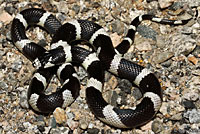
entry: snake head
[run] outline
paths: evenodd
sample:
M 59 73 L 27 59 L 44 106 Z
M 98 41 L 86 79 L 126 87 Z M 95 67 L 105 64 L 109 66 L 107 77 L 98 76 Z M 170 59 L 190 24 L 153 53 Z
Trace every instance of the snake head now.
M 43 54 L 37 58 L 33 61 L 33 66 L 37 68 L 37 69 L 42 68 L 47 68 L 62 64 L 63 63 L 65 62 L 65 55 L 63 49 L 62 49 L 58 47 L 59 48 L 48 50 L 50 51 L 47 51 Z

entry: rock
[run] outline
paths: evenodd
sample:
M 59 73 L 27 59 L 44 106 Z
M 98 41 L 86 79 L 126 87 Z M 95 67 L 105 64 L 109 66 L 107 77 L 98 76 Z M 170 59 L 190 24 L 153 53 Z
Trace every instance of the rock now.
M 73 118 L 76 122 L 77 121 L 81 119 L 81 111 L 74 111 L 73 114 L 74 115 Z M 70 116 L 68 115 L 67 113 L 68 117 Z M 69 117 L 69 119 L 70 119 L 70 118 Z M 71 117 L 71 119 L 72 119 L 72 118 Z
M 161 63 L 169 59 L 174 56 L 174 53 L 173 52 L 165 51 L 167 52 L 158 53 L 153 55 L 152 61 L 157 64 Z
M 6 90 L 7 88 L 8 90 L 8 84 L 6 82 L 2 81 L 0 81 L 0 89 Z
M 168 28 L 168 27 L 166 27 L 165 25 L 161 25 L 159 27 L 160 28 L 160 32 L 161 34 L 164 34 L 162 35 L 163 38 L 163 35 L 168 34 L 170 32 L 171 29 Z M 161 35 L 160 36 L 161 36 Z
M 13 17 L 8 13 L 4 11 L 4 13 L 3 11 L 0 15 L 0 21 L 4 23 L 6 25 L 10 23 L 13 19 Z
M 121 7 L 117 7 L 113 9 L 112 14 L 113 17 L 116 18 L 119 16 L 122 11 Z
M 74 5 L 72 8 L 72 10 L 74 10 L 76 14 L 78 14 L 80 10 L 80 6 L 78 5 Z
M 14 72 L 19 72 L 22 67 L 22 61 L 15 61 L 12 65 L 11 67 Z
M 143 126 L 142 125 L 141 130 L 152 130 L 152 122 L 154 121 L 151 121 L 149 122 Z
M 192 90 L 193 91 L 187 92 L 189 93 L 184 93 L 183 98 L 184 99 L 193 101 L 197 101 L 198 97 L 199 99 L 199 94 Z
M 20 57 L 20 56 L 12 52 L 7 52 L 6 55 L 7 61 L 13 63 L 16 61 L 17 58 L 19 61 Z
M 172 46 L 174 47 L 171 46 L 170 51 L 174 52 L 175 56 L 178 56 L 182 54 L 187 56 L 188 55 L 196 48 L 197 44 L 196 40 L 192 39 L 191 36 L 178 34 L 179 35 L 174 35 L 171 39 L 171 45 L 174 45 Z
M 195 66 L 198 62 L 198 59 L 194 56 L 190 54 L 188 57 L 188 60 L 194 64 Z
M 167 129 L 162 131 L 158 134 L 172 134 L 171 130 L 172 131 L 173 130 Z
M 57 127 L 59 128 L 55 128 L 49 129 L 51 130 L 47 133 L 52 134 L 70 134 L 70 132 L 69 128 L 65 127 Z
M 118 95 L 116 92 L 117 91 L 111 91 L 109 92 L 110 94 L 106 96 L 108 97 L 104 99 L 108 101 L 107 102 L 114 106 L 118 106 L 116 105 L 121 103 L 117 101 L 119 96 Z M 110 98 L 110 96 L 111 96 L 111 97 Z
M 193 110 L 189 110 L 185 113 L 184 114 L 183 116 L 188 119 L 189 119 L 189 122 L 192 123 L 200 123 L 200 110 L 192 109 Z
M 140 43 L 137 43 L 135 46 L 135 47 L 137 50 L 142 51 L 148 51 L 152 50 L 152 47 L 149 41 L 144 41 Z
M 72 119 L 76 118 L 77 119 L 81 117 L 79 117 L 80 115 L 79 116 L 80 113 L 75 115 L 75 114 L 70 111 L 66 113 L 67 117 L 67 119 Z M 75 117 L 76 116 L 78 117 Z
M 65 111 L 59 107 L 55 109 L 53 113 L 53 115 L 56 121 L 56 123 L 61 124 L 67 121 L 66 118 L 67 120 L 66 116 Z
M 26 130 L 30 130 L 30 131 L 34 129 L 36 130 L 36 126 L 34 126 L 29 122 L 24 122 L 23 125 Z
M 67 14 L 69 11 L 67 4 L 67 2 L 65 1 L 57 2 L 53 0 L 51 0 L 52 3 L 51 4 L 56 6 L 58 10 L 58 12 L 61 12 Z
M 56 128 L 57 124 L 56 125 L 56 121 L 54 117 L 49 120 L 49 125 L 50 123 L 51 128 Z
M 119 89 L 120 87 L 121 91 L 123 91 L 128 94 L 131 94 L 132 84 L 133 83 L 129 83 L 131 82 L 125 79 L 123 79 L 119 81 L 117 86 L 118 86 Z
M 122 132 L 122 130 L 118 129 L 116 129 L 115 134 L 121 134 Z
M 8 6 L 3 9 L 8 13 L 11 14 L 15 13 L 16 9 L 15 8 L 11 6 Z
M 181 32 L 184 34 L 188 34 L 186 35 L 192 34 L 193 30 L 193 28 L 191 27 L 184 27 Z
M 151 28 L 145 25 L 139 25 L 137 29 L 137 32 L 142 36 L 146 38 L 153 39 L 151 40 L 156 40 L 157 32 Z
M 90 128 L 86 131 L 88 131 L 88 134 L 98 134 L 100 130 L 97 128 Z
M 79 123 L 71 119 L 68 119 L 67 122 L 67 124 L 71 130 L 76 130 L 74 129 L 78 128 Z
M 84 130 L 86 130 L 88 127 L 88 122 L 83 119 L 81 120 L 80 121 L 80 128 Z
M 199 84 L 200 78 L 199 76 L 194 76 L 190 79 L 189 83 L 190 85 L 190 89 L 194 89 L 198 90 L 199 88 L 199 86 L 196 86 Z M 197 95 L 196 91 L 190 91 L 191 93 L 191 95 L 187 96 L 191 98 L 188 100 L 196 100 L 197 96 L 195 95 Z M 191 97 L 194 96 L 194 98 Z M 188 90 L 187 92 L 189 93 Z M 192 94 L 192 92 L 193 92 L 193 93 Z
M 168 117 L 169 116 L 174 115 L 178 113 L 182 112 L 186 109 L 181 105 L 172 101 L 168 101 L 170 102 L 163 102 L 161 106 L 160 111 L 163 115 Z
M 183 3 L 178 1 L 176 2 L 174 2 L 173 5 L 170 6 L 169 9 L 175 11 L 182 8 L 183 7 Z
M 162 66 L 167 68 L 171 66 L 172 62 L 172 60 L 168 60 L 160 64 L 162 65 Z
M 94 125 L 93 123 L 89 123 L 88 128 L 91 129 L 95 126 Z
M 134 88 L 132 95 L 133 95 L 136 100 L 140 100 L 138 99 L 142 98 L 142 94 L 140 90 L 138 88 Z
M 159 5 L 161 9 L 166 8 L 172 5 L 174 1 L 175 3 L 175 0 L 174 0 L 158 0 Z
M 192 7 L 196 7 L 194 6 L 199 7 L 200 3 L 199 5 L 199 0 L 193 0 L 193 1 L 188 3 L 189 5 L 187 6 Z
M 192 109 L 196 107 L 195 106 L 193 102 L 191 101 L 185 100 L 187 101 L 183 101 L 183 103 L 184 107 L 188 109 Z
M 23 108 L 28 109 L 29 108 L 29 104 L 27 98 L 27 91 L 23 90 L 22 92 L 21 90 L 20 97 L 20 106 Z
M 156 120 L 152 122 L 152 130 L 154 133 L 158 133 L 162 131 L 163 130 L 163 126 L 161 121 L 157 120 Z
M 114 21 L 113 21 L 111 25 L 112 28 L 112 32 L 117 32 L 119 35 L 123 33 L 124 31 L 124 24 L 120 21 L 118 19 Z
M 177 113 L 179 114 L 172 115 L 172 117 L 170 117 L 170 119 L 176 121 L 180 121 L 182 118 L 182 113 Z
M 160 35 L 156 36 L 156 44 L 158 48 L 162 48 L 165 47 L 165 38 L 162 36 L 158 36 Z
M 20 119 L 24 117 L 24 111 L 21 111 L 17 113 L 16 118 L 16 119 Z
M 42 115 L 38 115 L 37 117 L 37 121 L 44 121 L 44 116 Z

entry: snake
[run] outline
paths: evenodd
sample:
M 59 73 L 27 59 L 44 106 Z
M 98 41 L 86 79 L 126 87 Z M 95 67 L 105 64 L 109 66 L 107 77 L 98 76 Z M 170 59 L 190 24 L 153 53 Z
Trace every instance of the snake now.
M 162 89 L 159 81 L 156 75 L 148 69 L 132 61 L 128 60 L 123 57 L 127 52 L 134 41 L 135 34 L 138 26 L 143 20 L 147 20 L 163 24 L 176 25 L 186 24 L 189 20 L 176 20 L 162 19 L 154 15 L 148 14 L 140 15 L 133 19 L 128 28 L 127 34 L 117 46 L 113 47 L 112 41 L 109 35 L 103 27 L 96 23 L 88 20 L 70 20 L 63 24 L 51 13 L 42 9 L 36 8 L 28 8 L 17 14 L 13 20 L 11 27 L 11 34 L 12 42 L 16 47 L 26 58 L 30 60 L 36 69 L 31 80 L 28 91 L 28 102 L 32 109 L 41 113 L 51 113 L 58 107 L 64 108 L 70 105 L 79 96 L 80 86 L 79 79 L 72 63 L 77 63 L 85 68 L 88 74 L 88 77 L 86 87 L 86 98 L 89 108 L 96 117 L 103 122 L 111 126 L 118 128 L 134 128 L 143 125 L 151 120 L 160 109 L 162 102 Z M 104 80 L 104 72 L 107 71 L 122 79 L 126 79 L 131 82 L 134 86 L 138 87 L 143 95 L 140 103 L 133 107 L 126 108 L 120 107 L 115 107 L 105 101 L 102 95 Z M 33 41 L 26 36 L 26 30 L 32 26 L 39 26 L 50 34 L 52 38 L 50 45 L 50 49 L 46 49 Z M 45 90 L 48 86 L 51 80 L 55 74 L 61 83 L 62 87 L 56 91 L 50 94 L 45 94 Z M 87 41 L 92 50 L 88 50 L 75 44 L 76 41 Z

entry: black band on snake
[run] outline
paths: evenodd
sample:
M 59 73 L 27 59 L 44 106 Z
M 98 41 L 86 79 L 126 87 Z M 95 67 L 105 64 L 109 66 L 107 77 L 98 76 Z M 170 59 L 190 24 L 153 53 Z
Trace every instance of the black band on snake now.
M 41 9 L 30 8 L 32 9 L 27 9 L 17 14 L 12 24 L 11 33 L 13 42 L 18 49 L 39 69 L 35 72 L 29 87 L 28 96 L 30 106 L 35 110 L 42 113 L 50 113 L 57 107 L 65 107 L 72 103 L 79 94 L 80 86 L 76 73 L 70 63 L 75 62 L 81 64 L 88 72 L 88 78 L 86 90 L 86 98 L 90 109 L 95 115 L 99 119 L 109 125 L 120 128 L 130 128 L 140 126 L 151 120 L 160 108 L 162 100 L 162 93 L 160 83 L 154 74 L 146 68 L 127 60 L 122 57 L 128 50 L 133 43 L 136 30 L 138 25 L 144 20 L 148 20 L 171 25 L 178 25 L 187 23 L 189 20 L 180 21 L 163 19 L 158 18 L 153 15 L 143 15 L 136 17 L 131 23 L 127 35 L 119 45 L 115 48 L 113 47 L 111 39 L 105 30 L 97 24 L 86 20 L 72 20 L 62 25 L 53 15 Z M 136 107 L 132 107 L 128 109 L 120 109 L 109 104 L 103 99 L 102 94 L 104 75 L 104 71 L 108 71 L 121 78 L 127 79 L 139 88 L 143 94 L 143 99 Z M 51 49 L 47 50 L 27 38 L 25 32 L 27 27 L 33 25 L 38 25 L 46 29 L 52 36 Z M 62 88 L 50 95 L 45 95 L 44 92 L 54 74 L 56 74 L 62 84 Z M 72 44 L 72 42 L 77 40 L 85 40 L 90 43 L 94 51 L 90 52 L 90 51 Z

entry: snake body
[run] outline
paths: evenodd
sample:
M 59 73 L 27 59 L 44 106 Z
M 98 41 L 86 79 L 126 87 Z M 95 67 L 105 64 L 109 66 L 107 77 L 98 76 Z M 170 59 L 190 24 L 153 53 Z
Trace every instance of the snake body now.
M 35 110 L 42 113 L 48 113 L 53 112 L 56 107 L 65 107 L 72 103 L 76 98 L 79 95 L 80 85 L 75 71 L 70 62 L 75 62 L 83 66 L 88 73 L 88 78 L 86 90 L 86 98 L 90 109 L 95 115 L 99 119 L 109 125 L 120 128 L 130 128 L 142 125 L 151 120 L 160 108 L 162 101 L 162 92 L 160 84 L 157 78 L 150 70 L 123 58 L 123 56 L 134 42 L 134 38 L 137 27 L 143 20 L 150 20 L 156 22 L 173 25 L 186 24 L 188 20 L 179 21 L 173 20 L 161 19 L 149 14 L 138 16 L 130 24 L 127 34 L 119 45 L 114 48 L 111 40 L 106 31 L 99 25 L 93 22 L 86 20 L 72 20 L 62 25 L 52 14 L 41 9 L 32 8 L 21 11 L 13 20 L 11 31 L 12 40 L 15 45 L 33 64 L 38 69 L 34 74 L 29 87 L 28 96 L 30 106 Z M 143 94 L 142 101 L 137 106 L 126 109 L 115 107 L 109 104 L 103 99 L 102 94 L 104 76 L 104 72 L 106 70 L 121 78 L 127 79 L 139 88 Z M 49 33 L 52 35 L 51 49 L 47 50 L 28 39 L 25 33 L 28 26 L 32 25 L 38 25 L 44 28 Z M 54 93 L 45 96 L 44 91 L 47 87 L 51 79 L 54 74 L 56 74 L 62 84 L 62 88 Z M 90 51 L 73 44 L 75 40 L 83 40 L 88 41 L 91 45 L 94 51 Z

